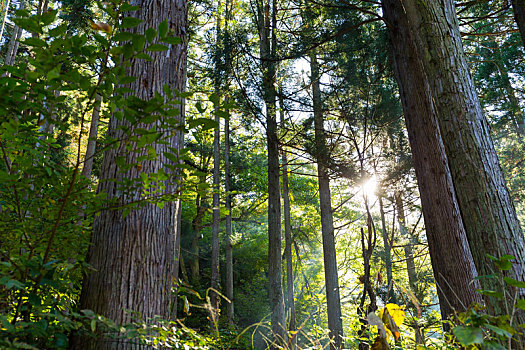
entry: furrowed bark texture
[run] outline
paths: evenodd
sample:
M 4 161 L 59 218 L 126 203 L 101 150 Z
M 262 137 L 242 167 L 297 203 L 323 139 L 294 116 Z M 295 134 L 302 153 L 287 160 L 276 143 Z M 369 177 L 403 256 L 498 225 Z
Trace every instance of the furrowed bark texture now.
M 266 109 L 266 123 L 268 162 L 268 236 L 269 244 L 268 249 L 269 269 L 268 273 L 269 283 L 269 300 L 271 312 L 271 327 L 275 342 L 269 347 L 278 349 L 286 340 L 285 328 L 286 326 L 284 301 L 282 287 L 281 246 L 280 170 L 279 159 L 279 141 L 277 133 L 278 129 L 276 115 L 276 63 L 271 59 L 275 56 L 276 42 L 276 5 L 274 0 L 271 7 L 269 0 L 258 2 L 258 23 L 260 39 L 260 53 L 263 72 L 263 92 Z
M 438 125 L 429 85 L 428 85 L 421 61 L 418 56 L 401 0 L 382 0 L 384 16 L 388 27 L 394 60 L 394 69 L 398 83 L 419 189 L 433 271 L 436 282 L 442 317 L 449 318 L 452 314 L 453 309 L 460 311 L 465 309 L 468 305 L 481 300 L 475 291 L 476 283 L 470 283 L 477 274 L 473 262 L 456 198 L 447 158 Z
M 459 206 L 475 264 L 480 275 L 488 275 L 496 272 L 493 262 L 487 258 L 487 254 L 499 257 L 505 254 L 509 254 L 515 257 L 513 268 L 506 275 L 521 281 L 525 280 L 525 242 L 513 203 L 508 192 L 495 149 L 490 136 L 490 126 L 483 114 L 464 54 L 454 4 L 452 0 L 424 1 L 408 0 L 404 2 L 408 20 L 415 39 L 419 56 L 422 60 L 438 115 L 439 126 L 446 151 Z M 514 298 L 516 288 L 509 286 L 502 288 L 498 280 L 486 278 L 480 280 L 484 289 L 506 292 L 507 297 Z M 490 311 L 499 314 L 508 314 L 505 301 L 487 297 L 485 300 Z M 515 316 L 518 323 L 525 323 L 525 312 L 518 310 Z M 525 290 L 520 290 L 518 295 L 525 296 Z
M 319 193 L 321 217 L 323 249 L 327 304 L 328 326 L 330 331 L 331 349 L 341 349 L 343 341 L 343 331 L 341 315 L 340 295 L 339 290 L 333 219 L 331 203 L 331 194 L 330 190 L 328 168 L 327 164 L 329 157 L 324 130 L 324 121 L 321 100 L 321 93 L 319 80 L 320 76 L 319 67 L 316 54 L 313 50 L 310 55 L 311 63 L 311 78 L 313 101 L 315 133 L 315 140 L 317 155 Z
M 96 270 L 87 275 L 84 281 L 81 297 L 81 309 L 90 309 L 111 319 L 117 323 L 130 322 L 132 317 L 126 310 L 132 310 L 139 313 L 143 320 L 157 315 L 170 319 L 175 270 L 175 239 L 180 201 L 167 202 L 163 208 L 150 204 L 133 211 L 125 218 L 119 210 L 103 210 L 95 220 L 87 260 Z M 184 90 L 186 55 L 186 44 L 172 45 L 169 51 L 151 52 L 152 61 L 134 60 L 128 68 L 128 74 L 139 78 L 130 86 L 136 96 L 142 99 L 152 98 L 156 92 L 163 94 L 163 86 L 167 84 L 178 91 Z M 110 180 L 137 179 L 140 172 L 151 173 L 174 163 L 163 156 L 170 148 L 181 149 L 183 136 L 181 132 L 177 132 L 167 139 L 167 144 L 154 144 L 158 159 L 143 161 L 141 172 L 135 167 L 125 172 L 121 172 L 115 161 L 118 156 L 125 156 L 128 163 L 134 163 L 143 152 L 128 152 L 124 144 L 115 149 L 110 149 L 104 154 L 99 191 L 105 192 L 110 199 L 118 198 L 123 204 L 140 199 L 140 190 L 126 196 L 120 191 L 116 182 Z M 168 19 L 170 29 L 186 43 L 187 2 L 183 0 L 158 1 L 148 0 L 133 0 L 130 4 L 141 6 L 140 10 L 130 14 L 145 21 L 133 31 L 143 33 L 147 27 L 157 28 L 163 19 Z M 77 339 L 71 343 L 73 349 L 145 349 L 149 347 L 133 344 L 129 340 L 109 339 Z M 118 138 L 124 137 L 118 126 L 130 124 L 125 121 L 112 118 L 109 125 L 109 135 Z M 166 186 L 165 193 L 176 193 L 178 186 L 177 174 Z M 139 127 L 152 127 L 152 125 L 139 125 Z

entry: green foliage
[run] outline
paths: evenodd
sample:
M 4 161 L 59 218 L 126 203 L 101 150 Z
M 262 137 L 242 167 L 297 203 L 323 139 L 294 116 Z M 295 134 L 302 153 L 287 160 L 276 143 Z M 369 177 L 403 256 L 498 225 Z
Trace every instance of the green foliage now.
M 507 314 L 497 315 L 487 312 L 486 308 L 480 305 L 473 305 L 465 312 L 459 314 L 457 320 L 459 324 L 454 327 L 452 331 L 457 341 L 463 346 L 469 348 L 478 348 L 474 346 L 480 346 L 484 349 L 506 349 L 512 344 L 518 344 L 522 341 L 524 325 L 517 324 L 513 319 L 515 313 L 525 311 L 525 299 L 517 298 L 518 290 L 525 286 L 525 282 L 516 280 L 512 278 L 505 276 L 505 271 L 511 270 L 514 257 L 509 255 L 504 255 L 498 258 L 493 256 L 488 256 L 494 263 L 499 273 L 492 276 L 485 276 L 481 278 L 496 278 L 502 281 L 501 283 L 516 288 L 516 296 L 506 296 L 498 291 L 477 290 L 481 294 L 500 299 L 504 299 L 508 300 L 509 307 Z
M 0 67 L 0 112 L 3 117 L 0 121 L 0 241 L 0 348 L 67 349 L 69 333 L 76 332 L 94 337 L 109 334 L 145 344 L 206 349 L 214 342 L 178 324 L 160 320 L 142 320 L 137 316 L 135 321 L 127 325 L 118 325 L 87 310 L 78 311 L 77 303 L 80 292 L 82 275 L 91 271 L 85 260 L 92 220 L 99 211 L 109 207 L 123 210 L 123 214 L 146 203 L 154 203 L 160 206 L 178 196 L 162 191 L 172 179 L 168 172 L 178 172 L 178 150 L 163 155 L 173 162 L 155 173 L 143 174 L 135 180 L 124 179 L 115 183 L 123 197 L 111 201 L 93 191 L 94 186 L 80 174 L 84 161 L 82 153 L 87 124 L 97 94 L 102 96 L 112 117 L 126 121 L 118 136 L 108 135 L 98 151 L 122 147 L 131 152 L 148 151 L 131 164 L 125 159 L 116 160 L 122 172 L 134 167 L 140 169 L 140 162 L 158 158 L 153 145 L 163 142 L 175 132 L 184 128 L 179 121 L 180 96 L 168 86 L 148 100 L 139 99 L 124 85 L 136 80 L 126 72 L 131 60 L 152 59 L 146 52 L 164 49 L 162 44 L 145 44 L 153 39 L 172 44 L 180 43 L 179 39 L 170 37 L 165 21 L 158 28 L 148 31 L 148 37 L 121 31 L 139 24 L 134 18 L 122 17 L 121 12 L 135 9 L 128 2 L 107 2 L 98 10 L 104 12 L 107 21 L 92 25 L 93 31 L 67 31 L 68 24 L 57 18 L 58 11 L 52 9 L 37 16 L 27 11 L 19 11 L 13 22 L 33 35 L 26 36 L 21 43 L 30 52 L 17 65 Z

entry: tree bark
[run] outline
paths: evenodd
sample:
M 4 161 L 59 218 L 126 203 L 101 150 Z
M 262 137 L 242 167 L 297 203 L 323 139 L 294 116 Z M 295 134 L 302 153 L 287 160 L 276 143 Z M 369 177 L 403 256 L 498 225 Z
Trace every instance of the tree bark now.
M 98 129 L 98 126 L 100 118 L 100 114 L 101 104 L 102 100 L 101 95 L 97 94 L 95 100 L 92 113 L 92 117 L 90 125 L 90 129 L 88 139 L 84 160 L 84 162 L 81 174 L 90 180 L 92 171 L 94 158 L 96 149 Z
M 409 241 L 404 247 L 408 279 L 410 288 L 416 297 L 417 297 L 421 300 L 418 290 L 418 279 L 413 252 L 413 236 L 407 232 L 406 221 L 405 217 L 402 193 L 397 191 L 395 194 L 395 203 L 398 211 L 400 232 L 405 233 Z M 416 344 L 425 344 L 424 329 L 416 322 L 411 326 L 414 328 Z
M 343 341 L 343 331 L 341 315 L 340 295 L 339 290 L 334 232 L 333 217 L 331 203 L 331 197 L 329 181 L 328 166 L 329 155 L 324 132 L 324 120 L 322 108 L 320 84 L 320 76 L 319 67 L 315 51 L 313 49 L 310 54 L 311 66 L 311 78 L 313 101 L 316 151 L 318 174 L 319 194 L 321 218 L 323 250 L 327 303 L 328 325 L 330 331 L 331 349 L 341 349 Z
M 201 233 L 203 225 L 202 221 L 204 216 L 206 212 L 206 198 L 202 194 L 197 194 L 196 199 L 196 214 L 192 221 L 192 233 L 193 235 L 191 243 L 191 251 L 192 257 L 190 262 L 191 278 L 192 282 L 196 284 L 200 284 L 200 263 L 199 259 L 200 253 L 199 243 L 201 238 Z M 206 176 L 199 176 L 199 183 L 206 183 Z
M 103 210 L 95 220 L 87 260 L 95 270 L 85 277 L 80 301 L 81 309 L 89 309 L 110 319 L 119 324 L 131 321 L 132 317 L 126 310 L 132 310 L 139 313 L 144 320 L 158 315 L 167 319 L 171 318 L 172 292 L 174 281 L 175 240 L 180 201 L 166 202 L 162 209 L 153 204 L 147 204 L 124 217 L 120 210 Z M 174 31 L 174 35 L 182 38 L 182 44 L 172 46 L 169 51 L 151 52 L 152 61 L 133 60 L 128 68 L 128 74 L 139 78 L 129 85 L 139 99 L 150 99 L 157 93 L 162 94 L 165 84 L 178 91 L 183 91 L 186 62 L 186 47 L 187 5 L 186 0 L 156 1 L 148 0 L 144 1 L 132 0 L 131 5 L 139 5 L 141 9 L 131 14 L 145 21 L 132 31 L 141 34 L 149 27 L 157 28 L 164 19 L 169 19 L 170 29 Z M 116 165 L 116 158 L 123 155 L 128 163 L 134 163 L 143 152 L 129 152 L 123 142 L 118 148 L 105 151 L 101 174 L 99 192 L 105 192 L 109 199 L 119 199 L 123 204 L 140 199 L 140 190 L 128 195 L 122 194 L 117 184 L 123 179 L 137 179 L 141 172 L 152 173 L 174 163 L 163 155 L 172 148 L 180 149 L 182 145 L 182 132 L 176 132 L 164 142 L 153 145 L 158 156 L 155 160 L 143 161 L 141 171 L 136 166 L 124 172 Z M 77 339 L 70 344 L 73 349 L 145 349 L 150 347 L 131 344 L 128 339 Z M 120 126 L 130 126 L 125 120 L 110 118 L 108 134 L 119 139 L 123 136 Z M 164 193 L 177 193 L 178 180 L 176 175 L 166 186 Z M 153 126 L 140 124 L 142 128 Z M 182 104 L 180 117 L 182 122 Z
M 500 64 L 497 64 L 498 69 L 502 80 L 503 88 L 507 98 L 511 108 L 507 111 L 511 114 L 512 129 L 515 130 L 518 137 L 525 137 L 525 117 L 516 94 L 516 92 L 512 85 L 508 72 L 501 57 L 500 51 L 498 50 L 497 58 L 500 60 Z
M 448 159 L 454 186 L 473 258 L 480 275 L 490 275 L 497 271 L 487 255 L 498 257 L 508 253 L 514 257 L 512 269 L 507 272 L 507 276 L 521 281 L 525 280 L 525 242 L 513 203 L 508 192 L 495 149 L 490 136 L 490 127 L 482 111 L 464 54 L 453 0 L 444 0 L 425 2 L 411 0 L 404 2 L 407 18 L 413 32 L 418 54 L 423 64 L 437 113 L 439 126 Z M 481 282 L 483 289 L 504 292 L 507 298 L 513 298 L 516 292 L 513 286 L 502 286 L 498 279 L 483 278 Z M 485 300 L 490 312 L 496 314 L 508 314 L 507 301 L 486 296 Z M 519 324 L 525 322 L 525 312 L 518 310 L 514 320 Z M 518 295 L 525 296 L 525 290 L 521 290 Z
M 511 0 L 515 20 L 518 26 L 522 40 L 522 42 L 525 46 L 525 0 Z
M 215 121 L 217 125 L 214 133 L 213 152 L 214 169 L 213 170 L 213 197 L 212 220 L 212 245 L 211 268 L 211 286 L 212 290 L 210 292 L 211 320 L 210 318 L 212 328 L 217 326 L 219 311 L 219 303 L 217 291 L 219 291 L 219 256 L 220 244 L 219 239 L 220 217 L 219 198 L 220 184 L 220 121 L 218 112 L 219 110 L 219 104 L 217 103 L 215 107 Z M 219 92 L 217 87 L 216 92 L 217 94 Z
M 5 26 L 5 21 L 6 23 L 7 17 L 9 12 L 10 0 L 5 0 L 7 1 L 2 1 L 2 5 L 1 7 L 2 11 L 1 15 L 2 17 L 2 21 L 0 25 L 0 43 L 2 39 Z M 5 9 L 4 7 L 5 5 Z
M 295 307 L 294 292 L 294 276 L 293 269 L 292 248 L 291 213 L 288 172 L 287 154 L 286 150 L 283 146 L 281 150 L 282 154 L 282 185 L 283 191 L 282 195 L 283 199 L 283 203 L 285 234 L 285 249 L 286 271 L 286 280 L 287 284 L 286 295 L 287 312 L 289 320 L 288 329 L 290 333 L 291 339 L 288 340 L 288 346 L 290 350 L 295 350 L 297 345 L 297 337 L 295 333 L 296 329 Z M 280 119 L 282 126 L 284 123 L 283 96 L 281 90 L 280 97 Z
M 442 317 L 446 319 L 453 315 L 453 310 L 462 311 L 472 303 L 482 301 L 476 291 L 477 283 L 470 283 L 477 275 L 467 240 L 464 226 L 457 203 L 447 158 L 437 121 L 437 113 L 434 107 L 431 93 L 421 61 L 418 56 L 401 0 L 383 0 L 382 5 L 393 51 L 394 69 L 398 83 L 419 188 L 432 266 L 436 283 Z
M 387 302 L 396 303 L 396 301 L 393 286 L 392 261 L 391 250 L 391 246 L 388 233 L 385 217 L 383 198 L 381 194 L 378 194 L 378 199 L 381 219 L 382 229 L 382 234 L 384 249 L 385 251 L 384 256 L 385 266 L 387 277 L 387 283 L 388 289 L 387 298 Z
M 227 215 L 226 218 L 226 290 L 226 296 L 230 301 L 227 305 L 227 318 L 229 326 L 234 324 L 234 315 L 233 284 L 234 280 L 233 271 L 233 263 L 232 230 L 231 202 L 232 200 L 230 191 L 231 191 L 230 157 L 230 122 L 228 118 L 225 121 L 225 160 L 224 158 L 225 166 L 225 178 L 226 206 Z
M 278 128 L 276 117 L 276 64 L 274 60 L 276 47 L 276 0 L 271 5 L 269 0 L 257 1 L 257 19 L 260 38 L 260 48 L 261 64 L 263 71 L 263 93 L 266 109 L 266 128 L 268 159 L 268 235 L 269 245 L 268 249 L 269 269 L 269 300 L 271 312 L 271 324 L 274 340 L 270 347 L 276 349 L 285 344 L 286 338 L 285 329 L 286 325 L 284 301 L 282 287 L 281 246 L 280 172 L 279 159 L 279 141 L 277 133 Z
M 12 65 L 14 64 L 19 45 L 19 41 L 21 37 L 22 33 L 22 29 L 16 25 L 13 26 L 13 31 L 12 35 L 10 39 L 8 48 L 4 62 L 5 65 Z M 25 0 L 20 0 L 19 10 L 24 10 L 26 5 Z

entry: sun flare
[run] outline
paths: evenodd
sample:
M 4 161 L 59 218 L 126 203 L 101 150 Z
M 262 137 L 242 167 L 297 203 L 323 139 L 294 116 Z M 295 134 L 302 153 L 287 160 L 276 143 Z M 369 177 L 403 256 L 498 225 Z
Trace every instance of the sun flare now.
M 373 198 L 375 196 L 375 192 L 377 187 L 377 179 L 375 175 L 371 175 L 373 176 L 365 182 L 362 186 L 362 189 L 365 196 L 369 198 Z

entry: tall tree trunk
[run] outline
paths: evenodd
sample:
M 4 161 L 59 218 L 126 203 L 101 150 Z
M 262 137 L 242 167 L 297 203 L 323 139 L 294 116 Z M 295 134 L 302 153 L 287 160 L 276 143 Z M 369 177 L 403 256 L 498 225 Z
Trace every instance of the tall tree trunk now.
M 90 309 L 113 320 L 118 324 L 131 321 L 131 316 L 126 310 L 138 311 L 144 320 L 158 315 L 169 319 L 171 315 L 174 264 L 175 236 L 178 224 L 179 201 L 167 202 L 162 209 L 153 204 L 147 204 L 123 217 L 121 210 L 103 210 L 95 220 L 87 260 L 95 270 L 85 277 L 80 302 L 82 309 Z M 186 50 L 187 2 L 183 0 L 142 1 L 132 0 L 131 5 L 139 5 L 141 9 L 131 14 L 143 20 L 133 31 L 141 34 L 149 27 L 157 28 L 164 19 L 169 19 L 170 27 L 174 34 L 183 39 L 183 44 L 175 45 L 167 52 L 149 52 L 154 61 L 133 60 L 128 70 L 129 75 L 139 78 L 129 86 L 138 98 L 150 99 L 157 93 L 163 94 L 163 88 L 165 84 L 179 91 L 183 91 L 186 61 Z M 136 166 L 124 172 L 116 165 L 116 158 L 123 155 L 129 163 L 134 163 L 142 153 L 128 152 L 125 144 L 105 152 L 101 173 L 99 191 L 107 194 L 109 199 L 118 198 L 124 203 L 140 199 L 140 192 L 124 197 L 116 186 L 123 179 L 137 179 L 142 171 L 146 173 L 156 172 L 172 162 L 163 155 L 172 148 L 181 149 L 182 135 L 179 131 L 164 142 L 153 145 L 158 156 L 155 161 L 143 161 L 141 171 Z M 91 339 L 75 339 L 70 346 L 75 349 L 143 349 L 148 347 L 130 344 L 127 340 L 101 338 L 95 341 Z M 124 119 L 111 118 L 108 132 L 113 137 L 123 136 L 120 126 L 129 126 Z M 165 193 L 175 193 L 178 185 L 173 181 L 166 185 Z M 139 125 L 144 128 L 152 125 Z
M 9 44 L 4 62 L 5 65 L 12 65 L 14 64 L 19 45 L 19 41 L 21 37 L 22 33 L 22 29 L 14 24 L 13 28 L 13 32 L 9 42 Z M 26 5 L 25 0 L 20 0 L 19 10 L 24 10 Z
M 226 296 L 230 301 L 227 305 L 227 318 L 229 326 L 234 324 L 234 311 L 233 288 L 233 284 L 234 280 L 233 271 L 232 223 L 231 208 L 231 200 L 232 202 L 231 193 L 230 154 L 230 122 L 228 117 L 225 121 L 225 154 L 224 158 L 225 166 L 225 175 L 226 209 L 227 213 L 226 220 L 226 263 L 225 261 L 226 269 Z
M 453 0 L 444 0 L 425 2 L 412 0 L 403 2 L 409 24 L 416 44 L 418 56 L 423 63 L 437 113 L 439 126 L 448 159 L 454 186 L 473 258 L 480 275 L 489 275 L 495 272 L 494 264 L 486 255 L 499 257 L 508 254 L 514 256 L 512 269 L 506 275 L 521 281 L 525 280 L 525 241 L 513 203 L 508 192 L 495 149 L 489 134 L 490 127 L 482 111 L 464 54 Z M 505 292 L 507 298 L 514 298 L 515 286 L 502 286 L 498 279 L 485 278 L 480 280 L 484 289 Z M 508 314 L 507 301 L 488 297 L 485 300 L 490 311 L 496 314 Z M 518 324 L 525 323 L 525 312 L 518 309 L 514 319 Z M 525 290 L 519 290 L 519 296 L 525 296 Z
M 387 277 L 387 287 L 388 285 L 387 301 L 392 303 L 396 303 L 394 291 L 393 286 L 392 261 L 391 250 L 391 246 L 389 238 L 388 229 L 386 224 L 384 208 L 383 199 L 382 195 L 378 193 L 378 199 L 381 219 L 382 229 L 382 234 L 384 249 L 385 250 L 384 255 L 385 266 Z
M 501 54 L 498 49 L 498 58 L 501 62 L 498 66 L 503 85 L 503 88 L 507 98 L 510 105 L 510 110 L 507 112 L 510 112 L 513 124 L 512 127 L 516 132 L 519 137 L 525 136 L 525 117 L 516 94 L 516 92 L 512 85 L 508 72 L 504 64 L 501 59 Z
M 97 94 L 95 98 L 92 114 L 92 119 L 91 119 L 89 135 L 86 149 L 82 171 L 82 175 L 90 180 L 92 171 L 97 142 L 98 126 L 100 118 L 100 114 L 101 104 L 102 100 L 101 95 Z
M 7 17 L 9 12 L 10 0 L 4 0 L 6 1 L 2 1 L 0 8 L 1 14 L 0 14 L 2 17 L 0 27 L 0 43 L 2 39 L 5 26 L 5 22 L 7 21 Z
M 522 40 L 522 42 L 525 46 L 525 0 L 511 0 L 515 20 L 518 26 Z
M 295 309 L 294 292 L 294 276 L 293 269 L 292 248 L 291 215 L 291 210 L 289 188 L 287 153 L 285 147 L 283 146 L 281 150 L 282 154 L 282 185 L 283 191 L 282 195 L 283 199 L 284 221 L 285 229 L 285 249 L 286 271 L 286 280 L 287 284 L 286 295 L 287 312 L 289 319 L 288 330 L 290 333 L 291 339 L 288 340 L 288 346 L 290 350 L 295 350 L 297 345 Z M 281 125 L 284 125 L 285 117 L 284 119 L 283 95 L 281 90 L 279 95 L 280 103 L 280 117 Z
M 271 313 L 271 325 L 275 343 L 270 347 L 277 348 L 286 342 L 285 321 L 285 311 L 282 287 L 281 244 L 280 172 L 279 165 L 279 141 L 277 133 L 278 129 L 276 117 L 276 64 L 274 60 L 277 41 L 276 36 L 276 0 L 271 5 L 269 0 L 257 1 L 257 19 L 260 38 L 260 53 L 263 72 L 263 93 L 266 109 L 266 129 L 268 156 L 268 235 L 269 245 L 268 249 L 269 269 L 269 298 Z
M 217 291 L 219 290 L 219 282 L 220 278 L 219 273 L 219 254 L 220 246 L 219 239 L 220 217 L 220 199 L 219 195 L 220 187 L 220 121 L 218 112 L 219 110 L 219 102 L 215 106 L 215 121 L 217 125 L 214 133 L 213 152 L 214 169 L 213 170 L 213 197 L 212 220 L 212 245 L 211 268 L 211 287 L 212 289 L 210 293 L 211 312 L 212 316 L 210 319 L 213 328 L 217 325 L 219 312 L 219 303 Z M 218 97 L 219 87 L 216 85 L 216 93 Z
M 216 13 L 216 38 L 215 78 L 215 93 L 218 99 L 215 105 L 215 121 L 217 125 L 214 132 L 213 151 L 213 160 L 214 164 L 213 173 L 213 197 L 212 220 L 212 245 L 211 268 L 211 290 L 210 294 L 211 318 L 210 318 L 212 329 L 218 325 L 219 305 L 218 294 L 220 277 L 219 272 L 219 264 L 220 244 L 219 240 L 220 218 L 220 199 L 219 195 L 220 187 L 220 121 L 219 116 L 221 81 L 220 76 L 224 73 L 220 71 L 219 58 L 219 52 L 221 32 L 221 12 L 220 14 L 221 1 L 219 0 Z
M 399 217 L 399 224 L 400 232 L 404 233 L 408 237 L 409 241 L 404 247 L 405 256 L 410 289 L 418 298 L 419 296 L 417 285 L 419 281 L 416 270 L 413 252 L 413 243 L 414 241 L 411 233 L 408 233 L 405 216 L 402 194 L 401 192 L 395 192 L 395 202 Z M 412 326 L 414 328 L 416 344 L 425 344 L 424 331 L 416 321 Z
M 328 325 L 330 331 L 331 349 L 341 349 L 343 341 L 343 331 L 341 315 L 340 295 L 339 290 L 333 219 L 330 188 L 329 182 L 328 165 L 329 156 L 324 131 L 324 120 L 322 108 L 320 85 L 319 81 L 320 79 L 319 67 L 315 51 L 313 49 L 310 54 L 311 66 L 311 78 L 313 101 L 315 132 L 315 141 L 317 153 L 316 157 L 317 159 L 319 194 L 321 218 L 323 250 L 327 303 Z
M 229 325 L 234 325 L 234 283 L 233 260 L 233 250 L 232 239 L 233 231 L 231 211 L 232 199 L 231 191 L 230 150 L 230 119 L 229 117 L 225 119 L 225 172 L 226 211 L 227 209 L 226 224 L 226 252 L 225 256 L 226 274 L 226 296 L 229 300 L 227 307 L 227 319 Z M 224 60 L 226 63 L 223 74 L 223 78 L 225 85 L 225 90 L 229 91 L 229 78 L 231 70 L 231 50 L 229 30 L 229 25 L 232 15 L 232 5 L 230 0 L 225 0 L 224 32 L 222 45 L 224 49 Z M 226 97 L 226 103 L 230 98 Z
M 191 279 L 194 284 L 200 284 L 200 263 L 199 259 L 200 253 L 199 244 L 201 237 L 201 233 L 203 225 L 203 219 L 206 212 L 206 199 L 202 194 L 197 194 L 196 199 L 196 214 L 192 221 L 192 232 L 191 251 L 192 257 L 190 263 Z M 199 177 L 200 179 L 200 183 L 206 183 L 206 176 L 204 175 Z
M 477 274 L 473 262 L 456 198 L 446 154 L 437 122 L 436 111 L 432 102 L 432 97 L 421 62 L 418 57 L 408 22 L 403 9 L 403 3 L 399 0 L 382 0 L 383 12 L 389 30 L 390 40 L 393 49 L 394 69 L 398 83 L 420 194 L 430 254 L 443 320 L 453 315 L 453 310 L 462 311 L 470 304 L 482 301 L 476 291 L 477 283 L 470 283 Z

